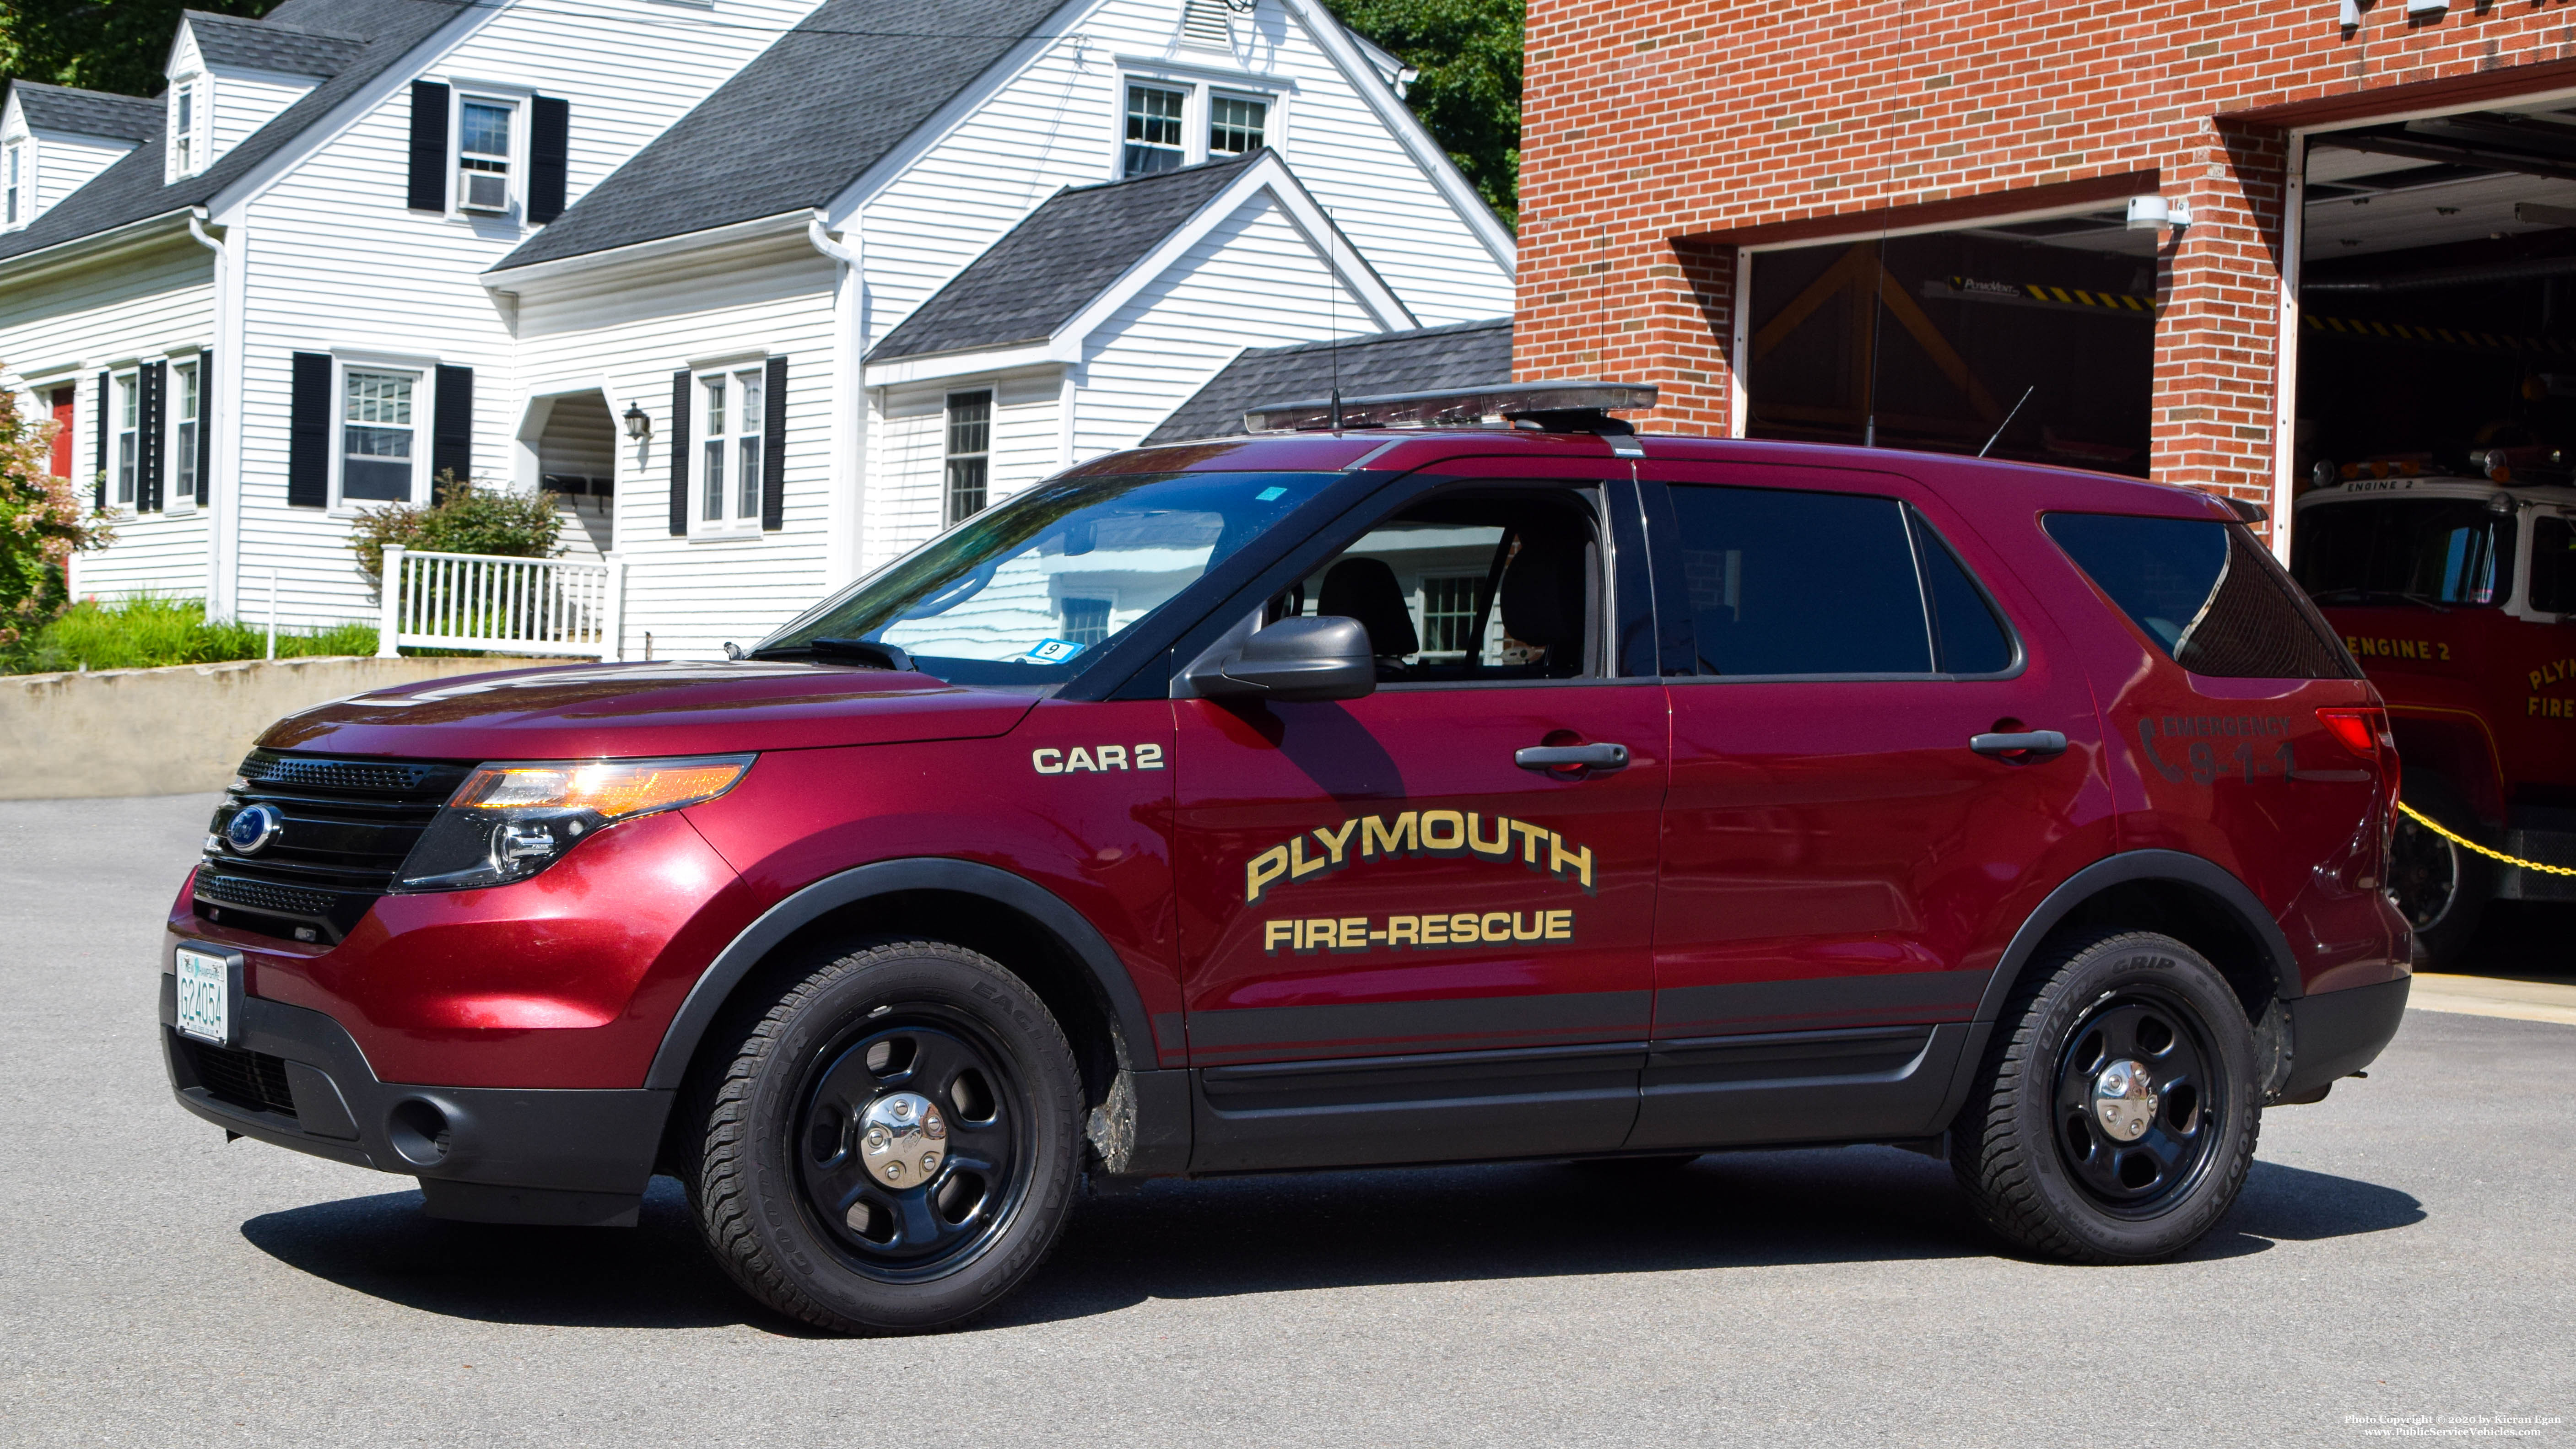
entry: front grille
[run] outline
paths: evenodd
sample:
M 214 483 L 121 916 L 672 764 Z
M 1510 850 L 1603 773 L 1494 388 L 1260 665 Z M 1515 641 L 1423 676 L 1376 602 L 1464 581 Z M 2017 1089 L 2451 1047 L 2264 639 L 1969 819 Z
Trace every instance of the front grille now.
M 240 1107 L 293 1117 L 297 1116 L 282 1059 L 269 1054 L 238 1050 L 181 1038 L 198 1083 L 215 1099 Z
M 284 938 L 337 942 L 386 891 L 413 845 L 473 767 L 465 762 L 351 759 L 257 749 L 242 763 L 239 779 L 215 814 L 195 891 L 201 914 L 226 926 Z M 256 855 L 242 856 L 220 842 L 225 828 L 243 808 L 262 803 L 278 808 L 284 824 Z

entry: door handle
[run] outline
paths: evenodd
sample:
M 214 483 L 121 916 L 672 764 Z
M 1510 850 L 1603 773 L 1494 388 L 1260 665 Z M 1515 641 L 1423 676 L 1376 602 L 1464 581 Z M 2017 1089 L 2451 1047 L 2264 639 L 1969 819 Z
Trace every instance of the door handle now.
M 1514 763 L 1522 768 L 1535 771 L 1559 770 L 1578 766 L 1606 772 L 1624 768 L 1629 763 L 1630 751 L 1625 745 L 1614 742 L 1571 746 L 1536 746 L 1519 748 L 1514 754 Z
M 1973 736 L 1969 743 L 1971 749 L 1983 755 L 2007 757 L 2056 755 L 2067 749 L 2067 738 L 2062 732 L 2051 730 L 2033 730 L 2007 733 L 1984 733 Z

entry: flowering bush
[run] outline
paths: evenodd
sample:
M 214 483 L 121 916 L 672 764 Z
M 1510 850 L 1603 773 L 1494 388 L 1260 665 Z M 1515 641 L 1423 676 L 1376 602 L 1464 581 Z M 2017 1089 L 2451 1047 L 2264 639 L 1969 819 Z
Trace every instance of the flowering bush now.
M 57 425 L 51 421 L 32 422 L 19 414 L 16 393 L 0 389 L 0 648 L 16 644 L 25 631 L 50 620 L 67 605 L 65 566 L 73 553 L 105 546 L 113 537 L 107 516 L 89 510 L 71 479 L 51 476 L 47 456 Z

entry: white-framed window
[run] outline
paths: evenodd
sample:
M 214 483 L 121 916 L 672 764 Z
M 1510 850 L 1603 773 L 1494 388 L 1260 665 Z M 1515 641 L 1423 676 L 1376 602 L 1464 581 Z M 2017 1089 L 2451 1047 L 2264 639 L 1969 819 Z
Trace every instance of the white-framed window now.
M 951 526 L 983 510 L 989 501 L 989 472 L 994 393 L 988 389 L 947 394 L 945 409 L 944 522 Z
M 141 389 L 139 370 L 129 369 L 112 373 L 110 383 L 111 396 L 107 401 L 109 496 L 113 506 L 132 512 L 137 500 L 139 482 Z
M 33 218 L 34 186 L 32 149 L 25 138 L 15 138 L 0 146 L 0 230 L 13 230 L 23 227 Z
M 457 168 L 455 204 L 460 213 L 498 215 L 512 211 L 518 185 L 515 159 L 519 148 L 519 102 L 512 98 L 460 93 L 455 119 Z
M 696 398 L 693 533 L 705 536 L 759 532 L 764 480 L 765 363 L 755 362 L 702 371 L 696 375 Z
M 1220 93 L 1211 93 L 1207 146 L 1210 160 L 1222 155 L 1240 155 L 1264 146 L 1269 107 L 1266 98 Z
M 421 502 L 422 476 L 427 454 L 425 372 L 418 369 L 350 362 L 342 365 L 335 456 L 335 505 L 348 506 L 388 502 Z
M 169 180 L 193 176 L 205 168 L 211 139 L 207 80 L 202 74 L 174 79 L 166 94 Z
M 171 360 L 164 405 L 169 420 L 164 511 L 183 512 L 193 508 L 199 484 L 198 460 L 203 408 L 200 361 L 192 357 Z
M 1114 170 L 1121 179 L 1153 174 L 1247 153 L 1262 147 L 1281 148 L 1286 96 L 1215 72 L 1193 77 L 1185 69 L 1180 73 L 1132 73 L 1122 76 L 1118 94 L 1122 98 Z
M 1126 99 L 1121 175 L 1130 177 L 1177 169 L 1186 163 L 1185 124 L 1188 90 L 1140 82 L 1131 82 L 1125 87 Z

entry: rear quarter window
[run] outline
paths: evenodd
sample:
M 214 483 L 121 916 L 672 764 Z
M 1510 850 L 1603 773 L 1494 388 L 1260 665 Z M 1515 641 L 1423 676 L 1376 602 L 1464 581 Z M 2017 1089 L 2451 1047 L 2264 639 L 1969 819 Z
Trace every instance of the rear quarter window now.
M 2046 514 L 2043 526 L 2060 548 L 2162 652 L 2193 673 L 2214 677 L 2313 679 L 2361 677 L 2359 668 L 2288 576 L 2243 526 L 2218 521 L 2068 513 Z

